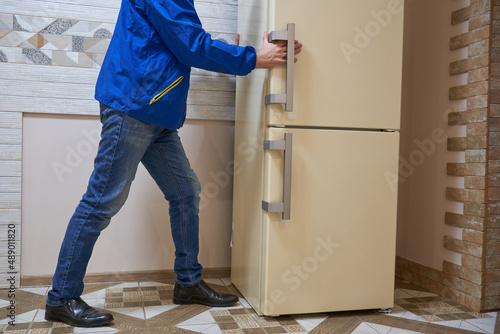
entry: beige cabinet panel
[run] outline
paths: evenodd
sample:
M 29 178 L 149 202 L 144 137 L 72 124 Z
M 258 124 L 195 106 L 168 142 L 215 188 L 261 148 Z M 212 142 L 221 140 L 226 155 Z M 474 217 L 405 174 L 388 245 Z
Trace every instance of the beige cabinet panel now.
M 264 213 L 263 238 L 263 289 L 260 308 L 265 315 L 320 312 L 391 307 L 393 303 L 397 193 L 391 183 L 391 176 L 397 175 L 398 165 L 399 133 L 290 129 L 268 129 L 268 137 L 274 140 L 283 140 L 285 133 L 293 133 L 292 151 L 291 220 L 282 220 L 281 213 Z M 264 189 L 264 201 L 281 202 L 283 194 L 283 153 L 279 151 L 267 151 L 265 155 L 266 178 Z
M 294 112 L 285 112 L 282 104 L 270 105 L 268 119 L 270 125 L 293 125 L 323 127 L 399 129 L 400 125 L 403 25 L 403 0 L 270 0 L 270 30 L 287 30 L 287 23 L 295 23 L 296 37 L 304 46 L 295 66 L 294 89 Z M 285 93 L 286 66 L 271 70 L 269 94 Z

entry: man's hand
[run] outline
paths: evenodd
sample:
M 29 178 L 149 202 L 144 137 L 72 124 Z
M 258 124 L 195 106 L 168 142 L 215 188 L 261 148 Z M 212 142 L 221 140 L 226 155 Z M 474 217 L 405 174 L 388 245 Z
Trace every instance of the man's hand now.
M 286 42 L 282 41 L 275 43 L 268 43 L 268 34 L 266 31 L 264 34 L 264 39 L 262 47 L 258 53 L 257 51 L 257 59 L 256 68 L 263 68 L 270 69 L 283 64 L 286 63 L 286 59 L 287 51 Z M 302 44 L 295 40 L 294 50 L 295 54 L 301 53 Z M 237 35 L 236 40 L 239 44 L 239 35 Z M 295 57 L 295 63 L 297 60 Z

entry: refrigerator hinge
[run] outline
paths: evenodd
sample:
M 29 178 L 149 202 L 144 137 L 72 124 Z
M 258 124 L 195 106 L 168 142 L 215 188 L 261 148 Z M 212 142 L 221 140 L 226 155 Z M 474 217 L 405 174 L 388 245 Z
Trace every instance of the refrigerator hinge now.
M 398 130 L 388 129 L 381 129 L 380 132 L 385 132 L 392 133 L 399 132 Z

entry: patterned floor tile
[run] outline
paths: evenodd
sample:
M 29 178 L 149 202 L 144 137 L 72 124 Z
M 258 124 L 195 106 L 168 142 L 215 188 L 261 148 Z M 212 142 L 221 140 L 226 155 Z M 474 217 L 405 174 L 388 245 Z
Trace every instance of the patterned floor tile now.
M 381 333 L 366 323 L 363 323 L 359 325 L 351 334 L 379 334 Z M 389 330 L 391 329 L 389 326 Z M 387 332 L 388 334 L 388 331 Z
M 498 322 L 496 313 L 476 313 L 453 302 L 447 301 L 403 281 L 396 281 L 394 313 L 388 315 L 379 313 L 374 310 L 291 316 L 269 317 L 259 317 L 243 298 L 237 305 L 227 308 L 212 308 L 201 305 L 172 305 L 173 285 L 158 282 L 87 284 L 82 297 L 89 304 L 100 309 L 106 309 L 113 314 L 115 321 L 108 326 L 92 329 L 74 328 L 61 323 L 44 321 L 44 302 L 48 287 L 31 287 L 17 290 L 16 301 L 18 305 L 16 316 L 16 326 L 8 326 L 7 316 L 0 314 L 0 333 L 10 334 L 21 333 L 46 334 L 71 333 L 116 333 L 139 334 L 172 333 L 201 333 L 216 334 L 239 333 L 244 334 L 261 333 L 265 334 L 278 333 L 309 333 L 314 334 L 337 333 L 355 334 L 432 333 L 455 334 L 464 333 L 495 333 L 495 327 Z M 235 288 L 228 279 L 211 279 L 206 281 L 214 288 L 222 292 L 228 292 Z M 4 290 L 0 290 L 0 307 L 5 308 L 10 303 Z

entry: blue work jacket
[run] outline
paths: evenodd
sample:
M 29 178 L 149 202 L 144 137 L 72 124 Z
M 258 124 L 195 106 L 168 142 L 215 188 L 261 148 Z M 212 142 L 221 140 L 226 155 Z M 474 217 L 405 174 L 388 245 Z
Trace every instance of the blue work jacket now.
M 177 129 L 183 125 L 185 119 L 191 67 L 235 75 L 246 75 L 256 67 L 256 50 L 252 47 L 240 47 L 215 40 L 203 29 L 192 0 L 122 0 L 121 8 L 113 36 L 101 68 L 96 87 L 95 98 L 104 104 L 137 119 L 169 129 Z

